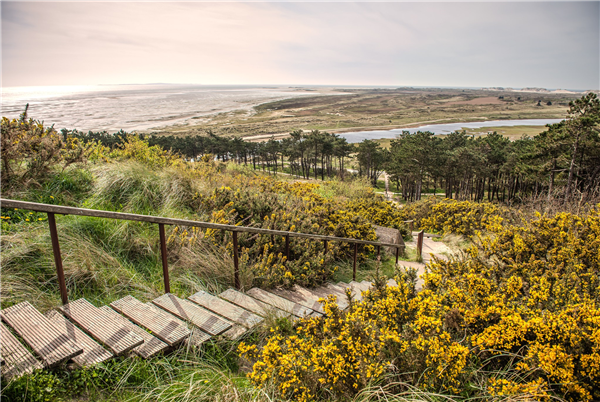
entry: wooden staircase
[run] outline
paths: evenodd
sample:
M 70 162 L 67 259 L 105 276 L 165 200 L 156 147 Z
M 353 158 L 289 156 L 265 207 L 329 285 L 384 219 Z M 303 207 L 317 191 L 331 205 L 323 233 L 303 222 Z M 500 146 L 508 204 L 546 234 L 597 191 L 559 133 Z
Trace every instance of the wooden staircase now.
M 297 286 L 292 290 L 263 290 L 255 287 L 244 293 L 230 288 L 217 296 L 201 291 L 182 299 L 170 293 L 165 294 L 146 304 L 129 295 L 112 303 L 108 306 L 96 307 L 84 299 L 75 300 L 55 310 L 42 314 L 26 301 L 2 310 L 0 314 L 4 324 L 0 322 L 0 359 L 2 376 L 7 379 L 15 378 L 34 370 L 69 362 L 79 367 L 87 366 L 102 362 L 115 356 L 134 353 L 145 359 L 172 350 L 182 344 L 199 345 L 216 336 L 237 340 L 262 323 L 267 316 L 299 318 L 309 316 L 320 316 L 325 313 L 318 299 L 330 295 L 336 295 L 339 308 L 348 308 L 348 303 L 345 291 L 350 288 L 354 300 L 362 300 L 362 291 L 369 290 L 371 282 L 359 282 L 328 284 L 319 288 L 310 289 Z M 387 285 L 397 285 L 391 279 Z

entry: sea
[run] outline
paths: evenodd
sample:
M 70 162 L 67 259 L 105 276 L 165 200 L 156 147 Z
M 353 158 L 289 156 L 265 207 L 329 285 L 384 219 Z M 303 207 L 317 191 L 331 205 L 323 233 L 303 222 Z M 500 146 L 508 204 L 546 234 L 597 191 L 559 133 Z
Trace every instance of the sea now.
M 37 120 L 43 121 L 45 125 L 53 125 L 57 129 L 65 128 L 69 129 L 116 132 L 122 129 L 126 131 L 158 129 L 179 124 L 186 124 L 198 119 L 209 119 L 211 115 L 239 110 L 251 111 L 254 106 L 267 102 L 308 95 L 314 96 L 316 92 L 284 86 L 218 86 L 162 84 L 148 85 L 106 85 L 84 86 L 2 87 L 2 116 L 17 119 L 29 103 L 28 116 Z

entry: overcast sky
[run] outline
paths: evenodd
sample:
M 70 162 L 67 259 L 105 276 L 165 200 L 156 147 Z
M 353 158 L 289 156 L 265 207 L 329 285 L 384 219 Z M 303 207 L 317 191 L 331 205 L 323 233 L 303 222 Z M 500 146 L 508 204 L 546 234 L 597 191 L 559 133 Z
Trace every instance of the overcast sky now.
M 76 85 L 146 83 L 341 85 L 456 86 L 478 87 L 485 86 L 600 89 L 600 2 L 548 2 L 388 3 L 218 2 L 214 3 L 136 2 L 117 3 L 79 2 L 10 2 L 1 0 L 2 44 L 2 86 Z

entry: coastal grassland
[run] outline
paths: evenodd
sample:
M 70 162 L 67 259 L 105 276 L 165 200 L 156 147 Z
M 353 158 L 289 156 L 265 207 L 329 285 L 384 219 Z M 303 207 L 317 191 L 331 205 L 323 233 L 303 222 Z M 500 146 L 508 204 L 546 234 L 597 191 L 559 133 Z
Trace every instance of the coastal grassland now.
M 33 180 L 7 183 L 2 197 L 30 201 L 133 213 L 361 238 L 376 239 L 371 223 L 386 221 L 401 228 L 398 216 L 387 212 L 390 206 L 379 198 L 364 180 L 340 182 L 335 180 L 317 184 L 258 174 L 248 167 L 208 159 L 194 164 L 187 163 L 132 136 L 125 146 L 116 150 L 100 149 L 101 157 L 79 164 L 50 166 Z M 39 372 L 10 383 L 3 383 L 2 398 L 9 401 L 112 400 L 278 400 L 267 391 L 252 388 L 240 368 L 236 342 L 217 340 L 196 350 L 184 349 L 175 353 L 145 361 L 135 358 L 121 358 L 83 370 L 72 370 L 65 367 Z M 85 298 L 95 305 L 104 305 L 126 295 L 131 295 L 146 303 L 164 292 L 157 225 L 134 222 L 74 216 L 57 216 L 57 228 L 70 299 Z M 1 224 L 2 265 L 1 302 L 3 308 L 27 300 L 43 313 L 58 306 L 60 301 L 46 214 L 3 208 Z M 243 234 L 239 236 L 242 286 L 289 286 L 299 283 L 310 286 L 347 276 L 351 248 L 344 244 L 330 244 L 326 255 L 322 243 L 299 239 L 291 241 L 291 260 L 283 258 L 284 239 Z M 199 231 L 186 227 L 167 227 L 171 292 L 183 298 L 199 290 L 217 293 L 233 285 L 232 235 L 215 231 Z M 375 265 L 366 261 L 372 258 L 374 249 L 360 249 L 359 279 L 366 279 Z M 254 336 L 264 338 L 271 328 L 291 328 L 291 323 L 269 319 Z
M 31 176 L 26 162 L 14 164 L 13 180 L 3 188 L 3 197 L 119 211 L 374 240 L 373 224 L 405 229 L 403 219 L 415 219 L 418 228 L 469 237 L 468 251 L 448 261 L 434 261 L 428 265 L 423 291 L 416 292 L 414 274 L 395 271 L 391 258 L 373 261 L 375 249 L 360 249 L 358 279 L 374 279 L 377 287 L 344 313 L 330 300 L 326 303 L 327 317 L 292 322 L 271 318 L 241 343 L 216 339 L 198 348 L 191 347 L 145 361 L 134 357 L 119 358 L 81 371 L 64 367 L 38 372 L 2 386 L 2 398 L 11 401 L 278 401 L 283 400 L 358 401 L 592 400 L 600 398 L 597 385 L 600 380 L 600 335 L 598 238 L 600 227 L 598 207 L 577 208 L 578 213 L 524 213 L 498 204 L 451 200 L 414 203 L 399 209 L 379 198 L 366 181 L 297 181 L 288 176 L 265 176 L 236 163 L 222 163 L 209 156 L 190 164 L 132 135 L 123 146 L 110 150 L 95 145 L 82 149 L 89 162 L 66 165 L 58 161 Z M 146 302 L 163 292 L 157 228 L 152 225 L 62 215 L 57 220 L 70 297 L 85 297 L 96 305 L 105 304 L 129 293 Z M 27 299 L 43 312 L 60 304 L 45 215 L 3 208 L 2 213 L 2 280 L 0 292 L 3 308 Z M 291 241 L 291 261 L 284 259 L 284 239 L 240 235 L 242 283 L 245 288 L 320 284 L 325 281 L 350 280 L 351 248 L 344 244 L 330 245 L 327 255 L 321 242 Z M 173 293 L 184 297 L 197 290 L 219 291 L 232 285 L 231 236 L 214 230 L 198 231 L 188 227 L 171 227 L 168 231 L 168 251 Z M 395 273 L 399 288 L 385 287 L 385 276 Z
M 395 89 L 342 89 L 337 91 L 345 94 L 301 97 L 266 103 L 255 107 L 254 112 L 246 115 L 238 113 L 222 113 L 197 124 L 167 128 L 153 133 L 160 135 L 174 135 L 183 136 L 203 134 L 210 130 L 213 134 L 267 139 L 272 135 L 285 135 L 296 129 L 310 130 L 317 129 L 336 133 L 374 129 L 394 129 L 422 124 L 514 119 L 551 118 L 562 118 L 566 113 L 569 101 L 576 99 L 576 94 L 508 92 L 480 90 L 399 88 Z

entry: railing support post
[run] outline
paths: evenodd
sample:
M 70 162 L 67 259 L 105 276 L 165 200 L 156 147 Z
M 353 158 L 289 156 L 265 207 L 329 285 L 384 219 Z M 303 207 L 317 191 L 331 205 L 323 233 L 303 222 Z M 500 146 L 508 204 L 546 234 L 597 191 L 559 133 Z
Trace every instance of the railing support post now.
M 323 240 L 324 248 L 324 253 L 326 254 L 328 251 L 328 242 L 327 240 Z
M 423 240 L 424 234 L 424 230 L 422 230 L 418 233 L 417 242 L 417 255 L 418 259 L 421 259 L 422 258 Z
M 381 246 L 378 245 L 377 248 L 377 260 L 380 261 L 380 250 Z
M 285 236 L 285 247 L 286 257 L 286 261 L 289 261 L 290 255 L 290 238 L 289 234 Z
M 398 264 L 399 258 L 399 247 L 396 247 L 395 257 L 396 259 L 396 265 Z
M 68 297 L 62 261 L 56 225 L 55 217 L 54 213 L 47 213 L 50 232 L 54 258 L 57 274 L 62 303 L 64 305 L 68 304 Z
M 165 293 L 170 293 L 170 285 L 168 263 L 167 256 L 166 239 L 164 225 L 165 224 L 159 223 L 159 231 L 161 254 L 162 264 L 164 285 Z
M 354 247 L 353 264 L 353 281 L 356 281 L 356 277 L 357 259 L 357 252 L 358 244 L 356 243 L 354 243 Z
M 240 289 L 241 287 L 239 275 L 239 267 L 238 244 L 238 240 L 237 231 L 232 231 L 233 243 L 233 248 L 234 270 L 234 286 L 236 289 Z

